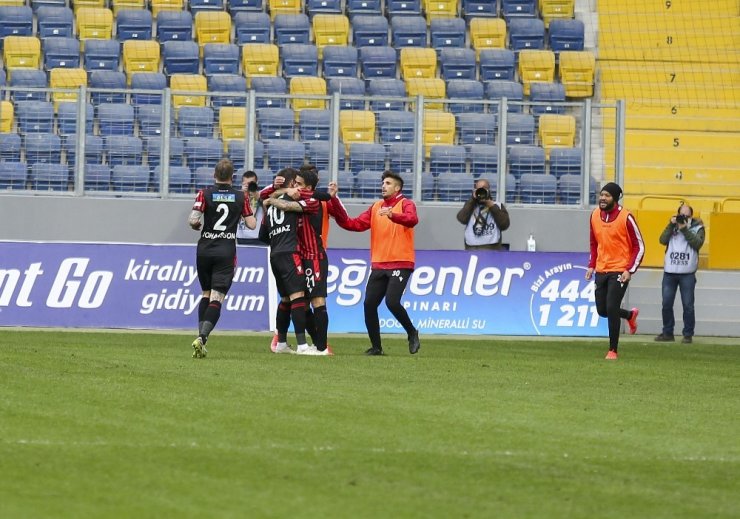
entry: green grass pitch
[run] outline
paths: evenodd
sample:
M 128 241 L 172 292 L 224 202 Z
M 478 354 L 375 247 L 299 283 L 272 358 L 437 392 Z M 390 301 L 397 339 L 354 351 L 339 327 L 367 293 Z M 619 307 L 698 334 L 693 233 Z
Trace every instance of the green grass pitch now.
M 360 336 L 333 337 L 334 358 L 271 355 L 267 335 L 212 334 L 207 360 L 191 359 L 191 334 L 34 331 L 4 329 L 0 335 L 0 518 L 157 517 L 344 517 L 620 518 L 740 518 L 740 349 L 730 341 L 697 341 L 693 346 L 654 344 L 651 337 L 624 338 L 618 362 L 605 362 L 605 340 L 423 338 L 419 355 L 409 356 L 405 340 L 387 338 L 385 357 L 363 357 L 368 340 Z

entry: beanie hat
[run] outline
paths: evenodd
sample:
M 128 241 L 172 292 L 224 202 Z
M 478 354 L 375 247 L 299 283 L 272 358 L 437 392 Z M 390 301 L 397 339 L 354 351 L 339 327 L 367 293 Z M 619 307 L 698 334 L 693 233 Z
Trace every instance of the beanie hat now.
M 622 190 L 619 185 L 613 182 L 610 182 L 602 187 L 601 191 L 605 191 L 609 193 L 615 201 L 619 200 L 622 194 Z

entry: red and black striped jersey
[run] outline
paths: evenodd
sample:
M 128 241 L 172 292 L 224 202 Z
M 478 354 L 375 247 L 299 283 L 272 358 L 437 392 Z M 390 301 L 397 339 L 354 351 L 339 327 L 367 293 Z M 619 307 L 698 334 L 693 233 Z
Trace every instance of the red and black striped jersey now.
M 302 258 L 307 259 L 322 259 L 326 256 L 322 238 L 323 212 L 323 204 L 312 198 L 307 199 L 317 204 L 317 212 L 310 214 L 304 214 L 298 224 L 299 238 L 299 253 Z
M 311 200 L 301 200 L 297 202 L 302 208 L 304 212 L 288 211 L 284 211 L 271 205 L 267 209 L 265 213 L 265 225 L 271 249 L 270 255 L 289 253 L 294 253 L 299 252 L 299 222 L 305 217 L 317 213 L 319 205 L 319 201 Z M 289 201 L 295 201 L 286 195 L 279 198 Z

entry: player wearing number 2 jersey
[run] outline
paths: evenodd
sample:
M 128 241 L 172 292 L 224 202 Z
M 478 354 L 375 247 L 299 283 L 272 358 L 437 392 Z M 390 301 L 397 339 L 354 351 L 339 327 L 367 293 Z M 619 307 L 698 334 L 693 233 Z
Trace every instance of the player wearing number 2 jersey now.
M 244 193 L 232 186 L 234 168 L 230 160 L 221 160 L 216 166 L 214 174 L 215 185 L 198 191 L 189 222 L 191 228 L 202 231 L 198 242 L 196 259 L 198 275 L 202 293 L 198 311 L 199 325 L 199 334 L 193 342 L 193 358 L 203 358 L 207 355 L 206 343 L 220 316 L 222 303 L 231 285 L 236 261 L 236 232 L 240 218 L 249 229 L 256 228 L 256 221 Z

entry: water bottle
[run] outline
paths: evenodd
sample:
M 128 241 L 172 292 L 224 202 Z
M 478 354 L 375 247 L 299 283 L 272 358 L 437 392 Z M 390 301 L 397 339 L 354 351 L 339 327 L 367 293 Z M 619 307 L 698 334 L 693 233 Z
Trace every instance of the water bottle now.
M 530 252 L 535 252 L 536 250 L 536 242 L 532 233 L 528 237 L 527 242 L 527 251 Z

